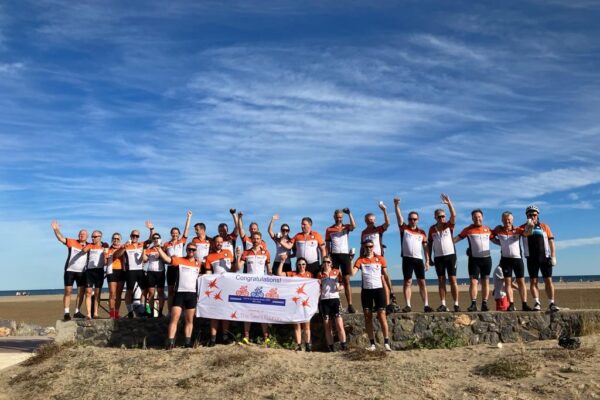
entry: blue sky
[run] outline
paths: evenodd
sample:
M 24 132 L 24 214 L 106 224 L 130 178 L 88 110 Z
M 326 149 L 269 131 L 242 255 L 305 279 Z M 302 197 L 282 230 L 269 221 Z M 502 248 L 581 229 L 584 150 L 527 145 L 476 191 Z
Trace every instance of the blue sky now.
M 600 235 L 595 229 L 600 217 L 600 24 L 600 4 L 594 1 L 558 0 L 500 2 L 438 1 L 374 2 L 346 1 L 324 2 L 259 1 L 203 2 L 72 2 L 58 1 L 9 1 L 0 5 L 0 233 L 2 255 L 0 289 L 60 288 L 66 250 L 53 236 L 49 221 L 59 219 L 65 235 L 73 238 L 81 227 L 125 234 L 151 218 L 165 237 L 171 225 L 182 226 L 187 208 L 194 212 L 193 222 L 204 221 L 213 235 L 219 222 L 230 222 L 229 207 L 244 210 L 247 222 L 257 220 L 263 231 L 275 211 L 297 231 L 302 216 L 312 216 L 316 231 L 324 232 L 334 208 L 351 207 L 362 230 L 364 213 L 377 210 L 377 202 L 384 199 L 391 211 L 393 196 L 402 196 L 404 209 L 422 212 L 421 226 L 429 227 L 441 192 L 449 193 L 459 210 L 458 230 L 470 223 L 470 209 L 482 207 L 487 225 L 496 226 L 504 209 L 512 210 L 522 224 L 524 207 L 535 202 L 555 234 L 559 251 L 555 275 L 599 274 Z M 401 278 L 398 229 L 393 225 L 385 236 L 393 278 Z M 459 258 L 459 276 L 466 277 L 466 259 Z M 350 240 L 358 247 L 358 232 Z

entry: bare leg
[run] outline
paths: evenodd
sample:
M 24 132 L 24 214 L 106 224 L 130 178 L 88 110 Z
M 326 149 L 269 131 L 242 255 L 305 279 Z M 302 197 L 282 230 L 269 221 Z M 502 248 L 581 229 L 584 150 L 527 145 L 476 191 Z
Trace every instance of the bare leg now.
M 329 317 L 330 316 L 326 316 L 323 322 L 325 331 L 326 341 L 328 345 L 332 345 L 333 343 L 333 337 L 331 327 L 331 321 Z
M 195 309 L 187 309 L 184 311 L 185 317 L 184 334 L 186 338 L 187 338 L 191 337 L 193 329 L 193 321 L 194 317 Z
M 171 318 L 168 329 L 168 338 L 170 339 L 174 339 L 177 329 L 177 325 L 182 311 L 181 307 L 176 306 L 172 308 L 171 317 Z
M 554 300 L 554 286 L 551 277 L 545 277 L 547 278 L 542 278 L 544 279 L 545 289 L 548 299 Z
M 412 279 L 405 279 L 403 285 L 403 292 L 406 305 L 409 306 L 411 303 L 412 288 L 411 290 L 412 283 Z
M 310 321 L 302 323 L 302 328 L 304 332 L 305 338 L 305 343 L 311 343 L 311 334 Z
M 70 308 L 70 304 L 72 292 L 72 286 L 65 286 L 64 288 L 63 305 L 65 309 L 69 309 Z
M 534 299 L 538 299 L 539 298 L 538 279 L 537 277 L 533 278 L 534 277 L 530 277 L 530 289 L 532 296 Z
M 513 289 L 512 286 L 512 277 L 507 277 L 504 279 L 504 283 L 506 287 L 507 291 L 507 295 L 509 303 L 514 303 Z
M 152 313 L 152 316 L 154 316 L 154 309 L 155 299 L 154 301 L 155 293 L 155 289 L 153 286 L 152 288 L 148 288 L 147 291 L 146 301 L 148 305 L 149 305 Z
M 78 287 L 77 298 L 77 300 L 78 308 L 81 309 L 84 299 L 85 295 L 85 289 L 87 288 L 82 287 Z
M 470 282 L 469 293 L 472 301 L 477 299 L 478 289 L 478 279 L 472 278 L 471 278 Z
M 346 299 L 348 305 L 352 305 L 352 289 L 350 283 L 350 277 L 349 275 L 345 275 L 343 279 L 343 283 L 345 294 Z
M 459 294 L 457 280 L 456 276 L 450 276 L 449 278 L 451 291 L 453 299 L 456 303 L 458 300 L 458 296 Z
M 300 345 L 302 344 L 301 325 L 298 323 L 293 325 L 294 331 L 294 339 L 296 343 L 296 344 Z
M 93 288 L 90 287 L 85 289 L 85 299 L 86 311 L 87 319 L 91 319 L 92 315 L 92 309 L 91 311 L 92 305 L 92 298 Z
M 101 289 L 99 288 L 94 288 L 94 298 L 95 300 L 93 304 L 93 316 L 94 318 L 98 318 L 98 311 L 100 299 Z
M 378 319 L 380 323 L 382 329 L 382 333 L 384 338 L 389 338 L 388 326 L 385 311 L 378 311 L 377 316 Z
M 340 315 L 339 317 L 336 317 L 335 321 L 337 333 L 339 338 L 341 342 L 346 342 L 346 336 L 344 326 L 344 322 Z M 332 340 L 333 342 L 333 337 Z
M 158 293 L 159 315 L 162 315 L 164 306 L 164 288 L 158 288 L 157 291 Z
M 525 284 L 525 279 L 523 278 L 516 278 L 516 282 L 518 287 L 518 289 L 522 302 L 525 303 L 527 302 L 527 292 Z
M 446 300 L 446 277 L 444 276 L 438 276 L 438 289 L 441 302 Z
M 417 281 L 419 288 L 420 294 L 424 302 L 424 303 L 428 305 L 428 294 L 426 286 L 426 280 L 424 279 L 417 279 Z
M 211 337 L 213 337 L 217 335 L 219 320 L 213 319 L 210 322 L 210 333 Z
M 372 311 L 370 311 L 364 310 L 365 325 L 369 339 L 372 340 L 374 339 L 374 332 L 372 320 Z
M 117 282 L 110 282 L 108 283 L 109 289 L 109 309 L 114 312 L 116 305 L 116 300 Z
M 250 335 L 249 336 L 251 326 L 251 322 L 244 322 L 244 337 L 249 339 Z
M 481 281 L 482 291 L 482 300 L 487 301 L 489 296 L 489 278 L 488 276 L 484 276 Z

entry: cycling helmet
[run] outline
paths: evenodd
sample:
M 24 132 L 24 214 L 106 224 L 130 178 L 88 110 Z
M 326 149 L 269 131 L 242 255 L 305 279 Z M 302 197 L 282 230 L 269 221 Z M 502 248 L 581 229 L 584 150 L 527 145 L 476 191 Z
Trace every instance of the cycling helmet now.
M 526 215 L 530 213 L 531 212 L 537 212 L 538 214 L 540 213 L 539 208 L 535 205 L 529 205 L 526 209 L 525 213 Z

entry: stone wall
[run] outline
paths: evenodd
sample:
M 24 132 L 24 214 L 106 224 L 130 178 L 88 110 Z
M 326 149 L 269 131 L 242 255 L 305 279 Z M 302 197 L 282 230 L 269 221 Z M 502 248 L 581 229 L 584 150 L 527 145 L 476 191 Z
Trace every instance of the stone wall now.
M 527 312 L 434 313 L 426 314 L 422 313 L 392 314 L 387 317 L 392 348 L 396 350 L 423 347 L 451 347 L 474 344 L 487 344 L 494 345 L 500 342 L 530 341 L 557 338 L 561 332 L 567 332 L 575 336 L 582 335 L 582 328 L 586 322 L 595 321 L 596 327 L 600 327 L 600 310 L 580 310 L 578 311 L 562 311 L 557 313 Z M 168 320 L 155 318 L 153 319 L 87 320 L 57 321 L 56 325 L 57 335 L 56 340 L 60 342 L 72 340 L 98 346 L 125 347 L 130 348 L 161 347 L 165 344 Z M 368 339 L 364 327 L 364 319 L 362 314 L 347 314 L 343 316 L 349 343 L 360 346 L 368 345 Z M 324 349 L 324 336 L 320 316 L 314 316 L 312 323 L 313 344 L 316 349 Z M 208 324 L 206 320 L 196 319 L 194 327 L 193 338 L 198 338 L 201 342 L 208 340 Z M 282 341 L 291 341 L 292 331 L 289 325 L 272 325 L 272 333 Z M 378 342 L 382 343 L 382 336 L 378 322 L 375 322 L 375 329 Z M 232 332 L 239 334 L 242 323 L 232 324 Z M 253 324 L 253 337 L 260 335 L 259 324 Z M 181 343 L 182 322 L 178 330 L 178 342 Z

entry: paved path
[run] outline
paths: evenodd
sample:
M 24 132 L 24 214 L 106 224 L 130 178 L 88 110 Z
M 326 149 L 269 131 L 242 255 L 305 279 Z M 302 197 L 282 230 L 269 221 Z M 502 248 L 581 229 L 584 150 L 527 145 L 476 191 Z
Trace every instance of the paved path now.
M 33 355 L 33 351 L 42 345 L 49 343 L 53 340 L 52 338 L 35 336 L 37 337 L 18 337 L 12 336 L 10 337 L 0 337 L 0 370 L 22 362 Z

